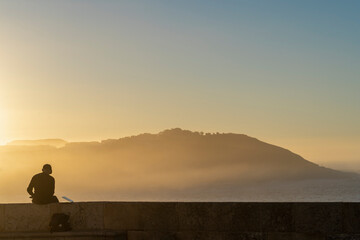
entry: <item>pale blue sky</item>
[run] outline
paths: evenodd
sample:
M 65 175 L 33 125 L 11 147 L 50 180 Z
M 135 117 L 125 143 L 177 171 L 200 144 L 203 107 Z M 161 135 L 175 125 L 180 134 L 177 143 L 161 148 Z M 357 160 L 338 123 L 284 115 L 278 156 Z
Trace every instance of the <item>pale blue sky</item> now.
M 145 132 L 156 132 L 167 128 L 180 127 L 193 130 L 243 133 L 302 152 L 311 159 L 314 145 L 331 140 L 335 146 L 353 145 L 349 159 L 358 160 L 360 136 L 360 96 L 358 92 L 360 88 L 360 1 L 341 1 L 321 0 L 273 1 L 82 1 L 21 1 L 0 1 L 0 115 L 1 142 L 19 139 L 60 137 L 69 140 L 94 140 L 113 138 Z M 306 142 L 311 142 L 312 150 L 307 150 Z M 325 153 L 316 158 L 328 159 Z M 301 140 L 303 148 L 296 144 Z

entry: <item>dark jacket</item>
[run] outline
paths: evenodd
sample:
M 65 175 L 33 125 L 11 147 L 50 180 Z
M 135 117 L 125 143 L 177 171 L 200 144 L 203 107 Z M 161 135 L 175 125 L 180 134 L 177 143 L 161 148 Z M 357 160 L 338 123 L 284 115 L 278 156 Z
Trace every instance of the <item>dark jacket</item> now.
M 45 173 L 41 173 L 34 175 L 29 184 L 27 191 L 33 198 L 33 202 L 35 203 L 44 204 L 52 202 L 52 200 L 55 188 L 55 179 L 51 176 Z M 35 190 L 33 193 L 33 189 Z

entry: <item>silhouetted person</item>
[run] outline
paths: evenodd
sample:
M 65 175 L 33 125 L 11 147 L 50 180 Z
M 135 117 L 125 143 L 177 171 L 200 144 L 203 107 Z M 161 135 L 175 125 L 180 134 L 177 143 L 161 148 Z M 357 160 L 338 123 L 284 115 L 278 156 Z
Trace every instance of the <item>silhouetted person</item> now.
M 55 186 L 55 179 L 51 176 L 49 175 L 52 173 L 52 169 L 51 165 L 47 164 L 43 165 L 42 173 L 41 173 L 34 175 L 29 184 L 27 191 L 31 196 L 30 197 L 32 198 L 32 202 L 36 204 L 42 204 L 55 203 L 59 202 L 56 196 L 52 195 L 54 194 Z M 34 188 L 34 193 L 33 191 Z

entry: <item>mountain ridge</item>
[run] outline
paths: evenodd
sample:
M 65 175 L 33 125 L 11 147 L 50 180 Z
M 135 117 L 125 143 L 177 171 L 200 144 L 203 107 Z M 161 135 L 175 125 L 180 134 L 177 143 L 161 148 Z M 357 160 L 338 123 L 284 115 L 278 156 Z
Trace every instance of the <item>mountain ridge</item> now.
M 45 162 L 53 165 L 53 174 L 58 183 L 57 188 L 66 195 L 85 200 L 136 200 L 211 200 L 220 199 L 224 200 L 259 199 L 273 200 L 290 199 L 308 199 L 326 189 L 327 193 L 320 199 L 346 199 L 352 195 L 360 180 L 358 174 L 339 171 L 319 166 L 284 148 L 270 144 L 244 134 L 224 133 L 203 133 L 175 128 L 155 134 L 146 133 L 117 139 L 109 139 L 96 142 L 67 142 L 65 146 L 58 148 L 50 146 L 0 146 L 1 171 L 0 180 L 0 197 L 12 191 L 17 196 L 21 195 L 24 185 L 34 173 L 38 172 Z M 26 179 L 18 179 L 20 175 Z M 347 194 L 341 197 L 345 190 Z M 11 180 L 11 185 L 7 184 Z
M 145 158 L 147 158 L 161 168 L 161 159 L 166 166 L 169 162 L 178 166 L 180 170 L 188 167 L 201 168 L 232 166 L 239 168 L 239 175 L 242 171 L 241 168 L 247 168 L 251 179 L 268 178 L 276 179 L 283 177 L 286 179 L 313 178 L 329 178 L 346 177 L 352 174 L 320 166 L 285 148 L 261 141 L 258 139 L 244 134 L 228 133 L 207 133 L 185 130 L 179 128 L 167 129 L 156 134 L 147 133 L 115 139 L 109 139 L 96 142 L 69 142 L 59 139 L 29 140 L 15 141 L 15 143 L 27 143 L 30 145 L 49 143 L 53 147 L 55 142 L 63 144 L 58 150 L 65 152 L 79 151 L 99 154 L 109 151 L 115 154 L 112 159 L 124 159 L 124 155 L 131 155 L 140 166 L 142 161 L 145 166 L 149 165 Z M 141 154 L 135 152 L 146 153 L 146 157 L 142 158 Z

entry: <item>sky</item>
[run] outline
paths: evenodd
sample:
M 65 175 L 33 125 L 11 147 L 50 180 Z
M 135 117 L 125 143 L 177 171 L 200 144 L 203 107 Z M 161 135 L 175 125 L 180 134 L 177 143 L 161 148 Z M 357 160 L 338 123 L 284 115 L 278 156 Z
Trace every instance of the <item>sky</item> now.
M 287 148 L 311 161 L 321 164 L 351 168 L 352 164 L 360 160 L 360 43 L 360 2 L 353 0 L 338 1 L 332 0 L 307 0 L 287 1 L 283 0 L 165 1 L 96 1 L 0 0 L 0 144 L 19 139 L 61 138 L 70 141 L 88 141 L 122 137 L 146 132 L 156 133 L 165 129 L 178 127 L 195 131 L 243 133 L 261 140 Z

